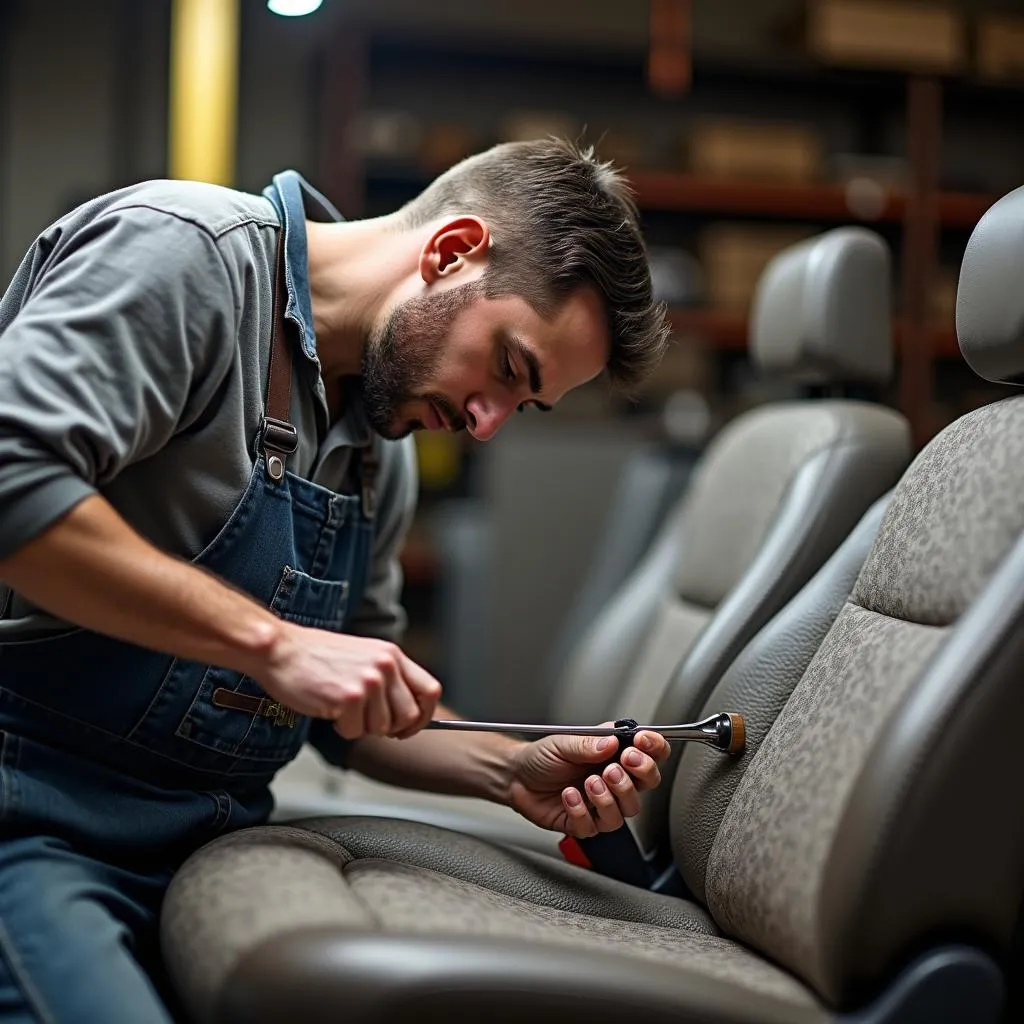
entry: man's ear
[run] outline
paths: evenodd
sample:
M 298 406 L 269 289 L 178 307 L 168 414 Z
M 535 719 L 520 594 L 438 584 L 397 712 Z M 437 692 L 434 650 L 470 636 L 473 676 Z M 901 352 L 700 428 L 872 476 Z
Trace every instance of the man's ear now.
M 458 216 L 447 221 L 434 231 L 420 252 L 419 272 L 428 285 L 463 269 L 468 265 L 485 259 L 490 245 L 490 234 L 486 223 L 476 216 Z

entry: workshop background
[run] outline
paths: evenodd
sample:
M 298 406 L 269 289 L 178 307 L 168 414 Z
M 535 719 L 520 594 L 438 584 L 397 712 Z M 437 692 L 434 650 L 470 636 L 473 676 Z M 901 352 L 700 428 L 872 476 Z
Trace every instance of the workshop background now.
M 257 192 L 284 166 L 299 169 L 351 218 L 391 211 L 460 157 L 499 141 L 556 134 L 586 139 L 628 172 L 638 195 L 659 295 L 669 304 L 676 339 L 657 376 L 633 405 L 614 397 L 600 381 L 574 394 L 550 417 L 520 416 L 486 447 L 467 437 L 419 436 L 422 499 L 405 557 L 410 652 L 445 681 L 447 701 L 469 717 L 536 717 L 575 635 L 632 565 L 625 533 L 651 529 L 708 437 L 737 411 L 797 390 L 757 379 L 746 360 L 746 312 L 759 272 L 778 249 L 830 226 L 858 222 L 879 231 L 893 247 L 898 374 L 883 398 L 909 416 L 918 445 L 960 414 L 1000 395 L 965 369 L 955 344 L 954 311 L 958 266 L 971 228 L 993 199 L 1024 182 L 1024 133 L 1019 130 L 1024 83 L 1024 8 L 1019 2 L 864 0 L 326 0 L 304 18 L 273 13 L 285 0 L 8 0 L 0 4 L 0 257 L 7 280 L 37 231 L 85 198 L 149 177 L 200 176 Z

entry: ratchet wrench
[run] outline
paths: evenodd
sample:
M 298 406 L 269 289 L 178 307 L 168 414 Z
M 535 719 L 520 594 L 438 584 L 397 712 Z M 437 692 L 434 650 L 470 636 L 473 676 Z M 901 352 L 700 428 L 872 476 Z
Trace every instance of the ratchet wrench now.
M 742 715 L 734 713 L 717 713 L 697 722 L 668 725 L 639 725 L 634 719 L 620 719 L 611 726 L 565 726 L 544 724 L 498 723 L 455 720 L 431 720 L 425 728 L 432 729 L 479 732 L 495 732 L 539 736 L 565 735 L 588 736 L 615 736 L 624 742 L 623 747 L 630 744 L 637 731 L 659 732 L 668 742 L 695 742 L 704 743 L 731 755 L 741 754 L 745 746 L 745 725 Z

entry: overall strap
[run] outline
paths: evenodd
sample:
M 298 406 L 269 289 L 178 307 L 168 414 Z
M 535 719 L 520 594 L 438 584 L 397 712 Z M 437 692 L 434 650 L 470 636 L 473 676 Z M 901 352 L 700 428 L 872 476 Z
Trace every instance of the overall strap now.
M 285 317 L 286 295 L 284 245 L 284 230 L 282 226 L 278 234 L 273 292 L 272 321 L 272 337 L 270 350 L 266 404 L 258 444 L 260 452 L 264 457 L 267 475 L 274 481 L 280 481 L 284 476 L 287 456 L 295 452 L 298 445 L 297 429 L 289 420 L 293 364 Z
M 368 446 L 359 449 L 359 463 L 358 470 L 360 483 L 362 510 L 365 517 L 370 520 L 375 519 L 377 508 L 377 496 L 376 479 L 379 469 L 379 457 L 377 451 L 377 441 L 373 439 Z

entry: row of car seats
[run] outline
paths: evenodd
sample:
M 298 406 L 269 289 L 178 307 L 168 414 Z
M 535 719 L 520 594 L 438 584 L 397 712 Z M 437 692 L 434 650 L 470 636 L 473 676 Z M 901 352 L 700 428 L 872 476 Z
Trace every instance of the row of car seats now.
M 687 895 L 666 896 L 611 880 L 540 853 L 415 821 L 372 817 L 331 817 L 246 830 L 217 840 L 191 858 L 170 887 L 161 924 L 165 958 L 181 997 L 197 1020 L 395 1022 L 419 1019 L 590 1021 L 628 1015 L 654 1022 L 997 1021 L 1004 1010 L 1024 881 L 1024 808 L 1013 728 L 1024 707 L 1024 398 L 1013 398 L 970 412 L 938 435 L 899 476 L 907 454 L 906 425 L 882 408 L 835 401 L 760 410 L 731 425 L 711 446 L 666 534 L 680 538 L 668 589 L 659 591 L 622 674 L 623 688 L 579 712 L 591 720 L 624 711 L 661 720 L 735 709 L 747 717 L 747 750 L 738 760 L 692 745 L 666 775 L 663 803 L 649 805 L 642 836 L 663 826 Z M 875 335 L 856 340 L 879 283 L 862 268 L 877 261 L 878 241 L 863 232 L 838 232 L 788 253 L 772 267 L 760 291 L 752 332 L 760 352 L 810 352 L 809 365 L 880 365 Z M 1024 381 L 1024 189 L 999 201 L 978 224 L 965 255 L 958 292 L 957 327 L 963 355 L 984 378 Z M 852 281 L 857 300 L 843 308 L 839 281 Z M 829 337 L 844 337 L 852 358 L 827 348 Z

